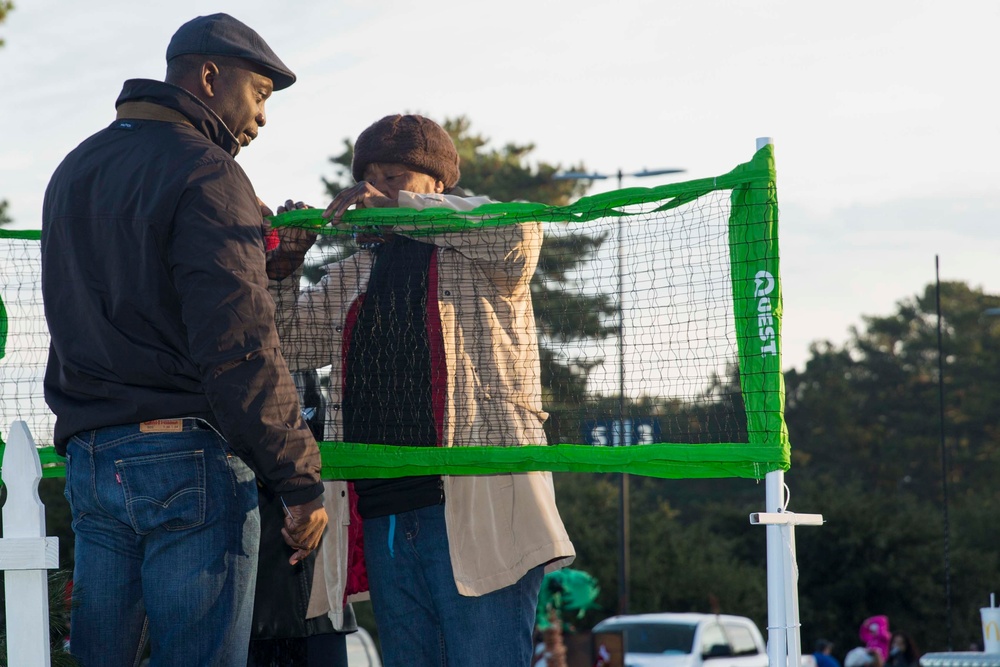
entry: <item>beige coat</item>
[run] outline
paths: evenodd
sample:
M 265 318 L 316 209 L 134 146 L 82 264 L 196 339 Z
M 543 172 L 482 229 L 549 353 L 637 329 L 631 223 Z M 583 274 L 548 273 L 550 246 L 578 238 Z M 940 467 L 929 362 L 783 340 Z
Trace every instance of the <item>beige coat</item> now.
M 539 355 L 529 284 L 536 267 L 542 242 L 541 223 L 484 226 L 482 230 L 420 238 L 437 246 L 437 300 L 447 373 L 443 446 L 511 446 L 546 443 L 542 425 L 547 416 L 541 407 Z M 576 555 L 556 508 L 551 472 L 532 472 L 478 476 L 444 476 L 445 512 L 455 584 L 462 595 L 479 596 L 513 584 L 534 567 L 545 563 L 547 572 L 569 565 Z M 298 275 L 274 284 L 283 352 L 292 371 L 331 367 L 331 382 L 325 438 L 336 442 L 344 437 L 340 410 L 343 338 L 348 310 L 366 290 L 373 256 L 363 250 L 328 267 L 321 282 L 297 295 Z M 345 482 L 327 482 L 325 497 L 331 523 L 318 560 L 308 618 L 327 612 L 339 628 L 347 561 L 347 528 L 349 521 Z M 481 202 L 446 196 L 410 196 L 401 192 L 400 204 L 417 209 L 429 204 L 466 210 Z

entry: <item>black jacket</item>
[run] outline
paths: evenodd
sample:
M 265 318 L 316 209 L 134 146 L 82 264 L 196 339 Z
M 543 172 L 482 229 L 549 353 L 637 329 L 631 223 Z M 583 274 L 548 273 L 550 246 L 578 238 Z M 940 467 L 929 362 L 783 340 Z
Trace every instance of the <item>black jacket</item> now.
M 321 494 L 319 451 L 301 415 L 297 393 L 280 350 L 274 323 L 274 304 L 267 290 L 261 214 L 252 185 L 234 159 L 240 145 L 219 117 L 199 100 L 177 86 L 149 80 L 129 80 L 118 99 L 119 118 L 73 150 L 56 170 L 45 193 L 42 232 L 42 292 L 51 341 L 45 384 L 46 401 L 56 415 L 55 444 L 61 454 L 73 433 L 105 426 L 176 417 L 202 417 L 213 424 L 268 487 L 294 505 L 311 500 Z

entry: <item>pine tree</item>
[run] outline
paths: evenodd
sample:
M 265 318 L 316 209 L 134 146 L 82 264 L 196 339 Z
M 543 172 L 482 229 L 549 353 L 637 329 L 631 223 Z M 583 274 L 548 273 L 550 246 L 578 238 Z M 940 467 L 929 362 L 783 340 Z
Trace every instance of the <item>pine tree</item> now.
M 8 224 L 12 222 L 12 220 L 7 212 L 8 205 L 8 201 L 4 199 L 5 200 L 0 200 L 0 226 Z M 13 2 L 9 0 L 0 0 L 0 25 L 4 22 L 8 13 L 14 8 Z M 0 46 L 4 46 L 4 40 L 0 37 Z
M 0 25 L 4 22 L 8 13 L 14 8 L 14 3 L 10 0 L 0 0 Z M 0 37 L 0 46 L 4 46 L 4 40 Z

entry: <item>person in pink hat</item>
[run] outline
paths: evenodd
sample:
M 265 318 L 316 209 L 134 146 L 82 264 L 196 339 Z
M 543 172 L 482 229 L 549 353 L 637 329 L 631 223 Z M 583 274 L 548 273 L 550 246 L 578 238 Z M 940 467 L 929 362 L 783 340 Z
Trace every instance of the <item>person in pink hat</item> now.
M 878 652 L 883 662 L 888 658 L 892 635 L 889 628 L 889 621 L 886 615 L 878 615 L 867 618 L 863 621 L 859 630 L 859 637 L 866 647 Z

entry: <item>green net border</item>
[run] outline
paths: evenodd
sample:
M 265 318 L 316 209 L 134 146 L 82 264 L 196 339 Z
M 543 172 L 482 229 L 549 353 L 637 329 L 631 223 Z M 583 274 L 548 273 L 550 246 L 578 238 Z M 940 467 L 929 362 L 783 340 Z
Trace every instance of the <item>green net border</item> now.
M 753 184 L 757 187 L 766 187 L 774 182 L 773 159 L 766 159 L 772 152 L 765 147 L 751 160 L 725 175 L 650 188 L 628 188 L 582 198 L 570 205 L 560 207 L 528 202 L 489 203 L 463 213 L 443 208 L 428 208 L 420 211 L 402 208 L 350 210 L 346 212 L 340 226 L 331 228 L 319 209 L 304 209 L 289 211 L 269 218 L 273 227 L 292 226 L 307 228 L 325 235 L 350 235 L 363 228 L 387 225 L 404 228 L 409 236 L 426 236 L 470 231 L 479 228 L 526 222 L 585 222 L 608 217 L 630 217 L 638 213 L 621 210 L 626 207 L 663 202 L 652 212 L 669 210 L 695 200 L 713 191 L 735 189 Z
M 784 382 L 781 370 L 781 326 L 782 306 L 778 244 L 778 214 L 773 147 L 769 145 L 759 149 L 752 159 L 721 176 L 650 188 L 630 188 L 587 197 L 563 208 L 531 203 L 501 203 L 485 205 L 461 214 L 450 210 L 365 209 L 346 213 L 341 228 L 329 228 L 317 209 L 291 211 L 272 218 L 272 225 L 311 227 L 323 234 L 350 234 L 365 226 L 390 225 L 407 228 L 411 235 L 431 235 L 527 221 L 580 222 L 601 218 L 634 215 L 620 208 L 663 201 L 655 210 L 670 210 L 717 190 L 732 190 L 729 226 L 732 283 L 741 384 L 747 416 L 748 443 L 676 444 L 665 443 L 628 447 L 603 447 L 573 444 L 497 447 L 422 448 L 331 442 L 320 442 L 324 479 L 349 479 L 429 474 L 489 474 L 532 471 L 619 472 L 662 478 L 764 478 L 768 472 L 790 469 L 790 446 L 784 418 Z M 766 295 L 774 336 L 764 342 L 759 277 L 764 270 L 773 278 L 773 290 Z M 45 478 L 64 476 L 64 460 L 48 446 L 39 448 Z M 39 231 L 0 230 L 0 238 L 40 239 Z M 6 315 L 0 300 L 0 357 L 6 338 Z M 774 354 L 760 352 L 773 339 Z

